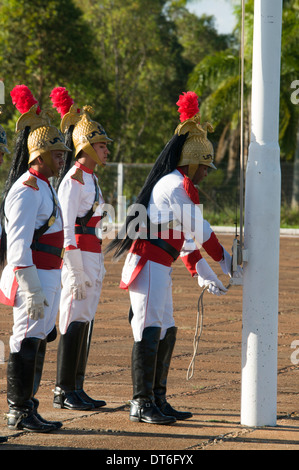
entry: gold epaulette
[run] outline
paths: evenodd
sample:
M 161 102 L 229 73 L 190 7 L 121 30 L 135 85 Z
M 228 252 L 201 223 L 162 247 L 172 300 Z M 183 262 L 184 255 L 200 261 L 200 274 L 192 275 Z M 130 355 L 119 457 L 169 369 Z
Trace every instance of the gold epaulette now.
M 30 187 L 35 190 L 39 190 L 39 188 L 37 184 L 37 181 L 36 177 L 32 176 L 31 176 L 27 179 L 29 180 L 24 181 L 23 184 L 29 187 Z
M 79 168 L 77 168 L 75 172 L 71 177 L 73 179 L 84 185 L 83 175 L 83 171 Z

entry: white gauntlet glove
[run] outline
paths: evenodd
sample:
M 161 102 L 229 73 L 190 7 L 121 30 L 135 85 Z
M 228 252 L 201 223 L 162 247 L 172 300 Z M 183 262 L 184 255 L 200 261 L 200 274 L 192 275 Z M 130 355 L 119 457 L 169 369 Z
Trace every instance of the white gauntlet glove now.
M 237 269 L 233 274 L 232 271 L 233 268 L 232 263 L 232 258 L 230 254 L 223 248 L 223 258 L 219 263 L 221 267 L 224 274 L 228 274 L 231 278 L 232 275 L 237 278 L 242 278 L 243 274 L 243 271 L 241 266 L 237 265 Z
M 15 271 L 15 275 L 19 286 L 21 290 L 25 292 L 26 298 L 26 305 L 28 314 L 31 319 L 36 320 L 44 318 L 44 307 L 49 305 L 47 300 L 43 292 L 38 275 L 37 270 L 35 265 L 28 267 L 19 269 Z
M 210 267 L 205 259 L 201 258 L 196 265 L 196 270 L 198 274 L 198 283 L 200 287 L 208 287 L 208 292 L 218 296 L 226 294 L 227 290 L 214 272 Z
M 230 277 L 232 274 L 232 258 L 230 254 L 223 248 L 223 258 L 219 263 L 221 267 L 224 274 L 228 274 Z
M 71 291 L 74 299 L 81 300 L 86 298 L 86 286 L 92 287 L 92 282 L 84 271 L 81 253 L 80 249 L 76 249 L 65 251 L 64 258 L 64 264 L 67 269 L 68 273 L 67 280 L 67 284 Z

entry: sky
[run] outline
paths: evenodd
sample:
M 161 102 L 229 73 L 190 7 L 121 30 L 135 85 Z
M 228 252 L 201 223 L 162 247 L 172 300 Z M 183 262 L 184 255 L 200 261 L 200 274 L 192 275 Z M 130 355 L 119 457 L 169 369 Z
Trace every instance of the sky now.
M 193 0 L 187 3 L 187 7 L 189 11 L 199 16 L 203 14 L 211 15 L 215 16 L 215 25 L 217 29 L 220 34 L 226 34 L 231 33 L 235 24 L 235 18 L 233 14 L 233 9 L 231 0 Z

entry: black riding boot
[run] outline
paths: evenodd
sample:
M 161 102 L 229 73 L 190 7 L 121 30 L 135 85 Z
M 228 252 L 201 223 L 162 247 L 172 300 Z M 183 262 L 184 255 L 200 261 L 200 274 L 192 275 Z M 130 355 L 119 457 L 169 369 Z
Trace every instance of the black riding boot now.
M 46 347 L 48 340 L 47 338 L 41 341 L 37 352 L 36 361 L 35 375 L 34 380 L 33 395 L 31 399 L 33 403 L 33 411 L 37 418 L 43 423 L 53 425 L 56 429 L 60 429 L 62 427 L 62 423 L 58 421 L 48 421 L 43 418 L 37 411 L 39 404 L 39 400 L 35 396 L 39 388 L 42 375 L 43 368 L 46 351 Z
M 83 389 L 84 380 L 85 378 L 85 374 L 88 358 L 92 332 L 92 327 L 93 323 L 91 322 L 85 324 L 85 328 L 83 331 L 83 335 L 81 352 L 78 364 L 77 372 L 76 377 L 76 392 L 85 402 L 90 403 L 95 407 L 93 408 L 99 408 L 105 406 L 106 402 L 102 400 L 96 400 L 89 397 Z
M 94 409 L 93 405 L 82 400 L 76 391 L 76 374 L 82 345 L 83 333 L 85 326 L 84 322 L 75 321 L 70 324 L 66 333 L 60 336 L 57 355 L 57 373 L 56 386 L 54 392 L 54 399 L 53 406 L 57 408 L 63 408 L 80 411 Z
M 166 332 L 164 339 L 159 342 L 157 357 L 156 375 L 155 378 L 154 389 L 155 403 L 165 416 L 174 416 L 178 420 L 182 420 L 193 417 L 191 412 L 183 412 L 173 409 L 171 405 L 167 402 L 166 397 L 167 379 L 171 360 L 176 340 L 177 327 L 171 327 Z
M 37 338 L 25 338 L 21 344 L 20 352 L 14 353 L 10 353 L 8 361 L 7 374 L 7 399 L 9 407 L 8 419 L 7 424 L 10 429 L 19 429 L 34 432 L 49 432 L 55 430 L 55 426 L 41 422 L 33 411 L 33 404 L 32 400 L 33 392 L 36 361 L 37 354 L 41 340 Z
M 140 421 L 152 424 L 171 424 L 177 420 L 171 416 L 165 416 L 157 407 L 154 402 L 153 389 L 156 367 L 156 360 L 161 328 L 155 327 L 146 327 L 143 332 L 143 336 L 141 342 L 134 342 L 132 353 L 132 370 L 133 392 L 133 398 L 130 409 L 130 421 Z

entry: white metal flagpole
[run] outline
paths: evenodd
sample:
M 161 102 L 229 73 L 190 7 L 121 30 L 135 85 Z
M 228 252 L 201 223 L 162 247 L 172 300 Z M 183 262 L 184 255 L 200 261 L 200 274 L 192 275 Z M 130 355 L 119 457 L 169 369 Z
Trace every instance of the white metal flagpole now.
M 280 150 L 278 142 L 279 124 L 280 61 L 281 51 L 282 0 L 254 0 L 254 28 L 252 78 L 252 116 L 251 139 L 246 170 L 244 225 L 244 250 L 247 260 L 244 264 L 243 295 L 242 365 L 241 408 L 241 425 L 252 426 L 276 425 L 277 403 L 277 354 L 278 308 L 279 257 L 280 208 L 281 181 L 280 160 Z

